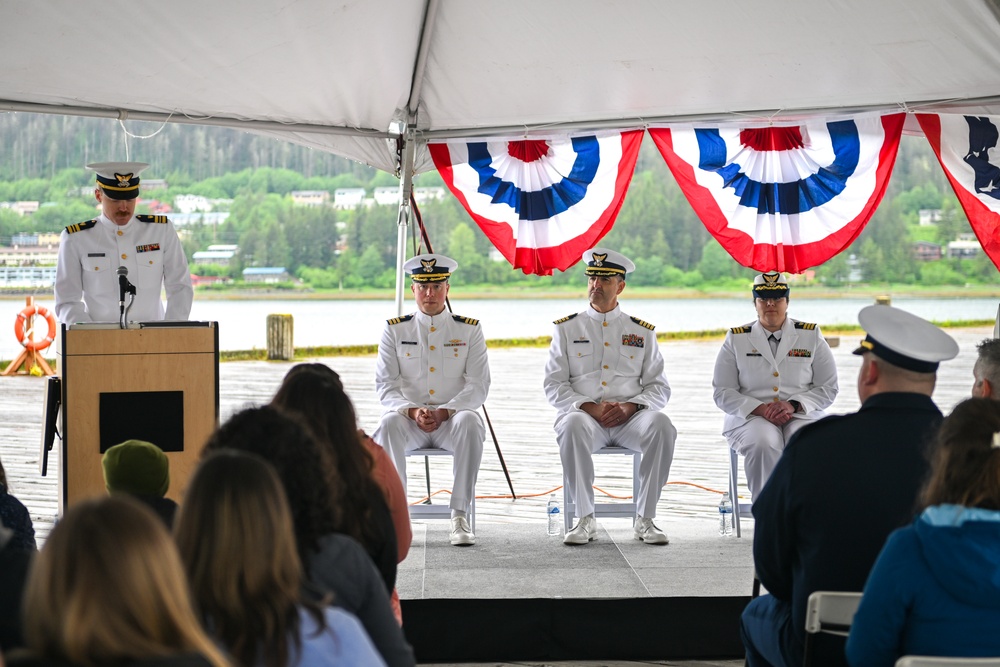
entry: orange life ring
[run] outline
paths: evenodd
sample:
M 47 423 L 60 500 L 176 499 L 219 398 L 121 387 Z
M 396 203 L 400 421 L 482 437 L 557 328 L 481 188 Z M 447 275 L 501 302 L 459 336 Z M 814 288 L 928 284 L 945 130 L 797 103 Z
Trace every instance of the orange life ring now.
M 15 334 L 18 340 L 27 350 L 40 351 L 49 347 L 56 336 L 57 328 L 55 317 L 46 308 L 36 305 L 26 307 L 16 316 L 15 325 Z M 48 323 L 48 334 L 46 338 L 41 340 L 34 340 L 30 333 L 32 329 L 35 315 L 45 317 Z

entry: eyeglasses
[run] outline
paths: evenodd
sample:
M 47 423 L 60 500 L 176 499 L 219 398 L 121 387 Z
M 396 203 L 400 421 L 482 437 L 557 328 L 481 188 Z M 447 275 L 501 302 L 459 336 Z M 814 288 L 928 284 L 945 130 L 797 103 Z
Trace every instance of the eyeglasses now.
M 757 300 L 764 303 L 773 305 L 779 302 L 784 300 L 784 297 L 778 298 L 771 298 L 757 297 Z

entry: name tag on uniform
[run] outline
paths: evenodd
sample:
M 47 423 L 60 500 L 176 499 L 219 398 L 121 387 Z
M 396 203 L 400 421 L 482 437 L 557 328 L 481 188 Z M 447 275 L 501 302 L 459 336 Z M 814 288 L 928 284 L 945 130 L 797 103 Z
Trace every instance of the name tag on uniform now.
M 105 253 L 101 252 L 103 253 L 88 253 L 88 257 L 106 257 Z
M 763 355 L 757 351 L 755 349 L 750 352 L 746 353 L 746 356 L 751 357 L 760 357 Z
M 405 345 L 418 345 L 418 342 L 414 341 L 400 341 L 400 344 Z
M 141 245 L 136 246 L 136 252 L 140 253 L 152 251 L 156 251 L 160 250 L 160 244 L 156 243 L 151 244 L 147 244 Z
M 811 350 L 798 348 L 789 350 L 787 357 L 799 357 L 806 358 L 811 357 Z
M 583 338 L 572 341 L 574 343 L 580 343 L 589 344 L 591 340 L 587 339 L 581 339 Z
M 644 347 L 644 337 L 636 334 L 622 334 L 622 345 L 635 347 L 642 348 Z

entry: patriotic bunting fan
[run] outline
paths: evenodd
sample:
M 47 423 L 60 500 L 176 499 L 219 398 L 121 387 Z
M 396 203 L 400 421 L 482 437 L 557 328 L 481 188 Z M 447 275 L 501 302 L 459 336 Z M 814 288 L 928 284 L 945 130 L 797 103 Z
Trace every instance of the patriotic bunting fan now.
M 642 137 L 642 130 L 623 132 L 604 132 L 593 135 L 527 140 L 488 139 L 470 142 L 450 142 L 429 145 L 431 156 L 444 181 L 490 240 L 513 266 L 527 274 L 550 275 L 554 269 L 565 270 L 578 261 L 584 251 L 593 246 L 610 230 L 619 211 L 632 176 Z
M 653 129 L 648 130 L 691 205 L 712 235 L 740 264 L 761 271 L 779 271 L 797 273 L 822 263 L 848 246 L 860 233 L 881 201 L 893 166 L 904 121 L 904 114 L 826 122 L 818 121 L 792 127 L 700 129 L 691 128 Z
M 1000 116 L 976 116 L 917 114 L 917 119 L 947 175 L 981 245 L 994 264 L 1000 269 L 1000 150 L 997 146 L 1000 135 Z

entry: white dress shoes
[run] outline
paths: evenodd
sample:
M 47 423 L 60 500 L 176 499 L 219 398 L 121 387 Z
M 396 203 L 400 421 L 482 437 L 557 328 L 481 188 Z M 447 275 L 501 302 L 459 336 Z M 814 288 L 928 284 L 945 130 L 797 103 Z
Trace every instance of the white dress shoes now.
M 476 540 L 475 534 L 472 531 L 467 517 L 463 516 L 459 516 L 451 519 L 452 527 L 450 535 L 451 544 L 455 546 L 467 546 L 474 545 Z
M 634 539 L 641 541 L 647 544 L 664 545 L 669 543 L 667 535 L 653 523 L 652 519 L 637 517 L 634 526 Z
M 563 542 L 567 545 L 583 545 L 587 544 L 591 541 L 597 539 L 596 520 L 594 516 L 585 516 L 580 519 L 576 526 L 565 535 Z

